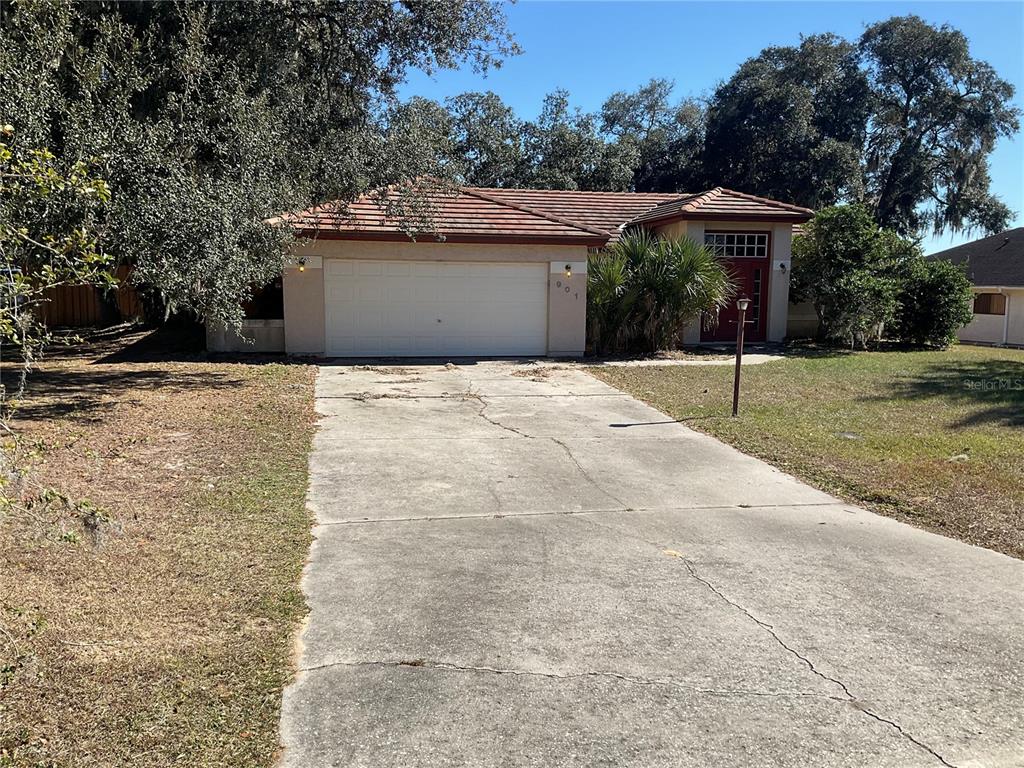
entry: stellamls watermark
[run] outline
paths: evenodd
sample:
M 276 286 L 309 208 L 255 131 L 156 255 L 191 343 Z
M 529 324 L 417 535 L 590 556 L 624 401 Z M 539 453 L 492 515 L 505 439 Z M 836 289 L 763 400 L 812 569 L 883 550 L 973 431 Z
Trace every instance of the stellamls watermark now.
M 1024 391 L 1024 378 L 1002 378 L 992 377 L 994 378 L 974 379 L 968 379 L 965 383 L 966 388 L 973 391 Z

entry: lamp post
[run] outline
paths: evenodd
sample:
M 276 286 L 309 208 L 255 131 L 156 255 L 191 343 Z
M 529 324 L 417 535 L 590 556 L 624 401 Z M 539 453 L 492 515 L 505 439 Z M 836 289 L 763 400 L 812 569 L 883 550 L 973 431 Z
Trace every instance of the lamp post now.
M 743 351 L 745 323 L 745 316 L 751 302 L 750 298 L 740 298 L 737 302 L 738 315 L 737 326 L 736 357 L 735 366 L 732 416 L 736 417 L 738 413 L 742 357 Z

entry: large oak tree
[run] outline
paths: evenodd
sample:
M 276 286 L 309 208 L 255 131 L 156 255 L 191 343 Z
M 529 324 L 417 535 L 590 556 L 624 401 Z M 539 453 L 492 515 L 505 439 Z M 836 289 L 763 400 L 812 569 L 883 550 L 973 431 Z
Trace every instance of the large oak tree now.
M 453 68 L 466 62 L 487 69 L 513 50 L 499 5 L 483 0 L 449 0 L 443 3 L 274 0 L 256 3 L 140 2 L 71 3 L 25 0 L 4 4 L 0 16 L 0 119 L 13 125 L 15 140 L 24 147 L 48 147 L 62 163 L 98 157 L 112 191 L 103 233 L 106 249 L 134 265 L 136 280 L 153 287 L 167 308 L 192 308 L 198 315 L 237 322 L 251 287 L 266 283 L 281 270 L 289 233 L 263 223 L 267 217 L 329 198 L 346 198 L 417 172 L 445 173 L 434 156 L 411 155 L 408 149 L 423 146 L 411 133 L 432 127 L 415 109 L 397 117 L 401 129 L 387 130 L 379 123 L 409 69 Z
M 709 103 L 703 165 L 707 180 L 817 208 L 841 201 L 865 202 L 879 224 L 905 234 L 921 234 L 925 229 L 997 231 L 1007 225 L 1011 211 L 989 191 L 988 159 L 999 137 L 1011 135 L 1019 129 L 1019 112 L 1012 104 L 1013 86 L 999 77 L 988 63 L 971 57 L 966 36 L 948 26 L 936 27 L 915 16 L 895 17 L 868 27 L 856 45 L 830 35 L 807 37 L 796 47 L 769 48 L 743 64 L 735 75 L 717 89 Z

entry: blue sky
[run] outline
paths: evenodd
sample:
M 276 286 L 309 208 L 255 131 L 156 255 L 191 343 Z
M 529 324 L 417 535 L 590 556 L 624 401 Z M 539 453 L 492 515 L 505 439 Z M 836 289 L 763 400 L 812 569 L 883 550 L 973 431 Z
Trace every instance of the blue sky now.
M 617 90 L 632 90 L 656 76 L 675 80 L 677 97 L 705 95 L 734 72 L 738 65 L 767 46 L 797 44 L 800 35 L 830 31 L 854 40 L 870 22 L 912 12 L 935 24 L 948 23 L 968 35 L 973 55 L 992 64 L 1017 90 L 1016 103 L 1024 109 L 1024 2 L 756 2 L 543 2 L 536 0 L 508 7 L 509 26 L 524 53 L 507 60 L 501 69 L 482 76 L 467 68 L 430 77 L 415 71 L 401 91 L 402 97 L 417 95 L 439 99 L 469 90 L 493 90 L 523 117 L 535 117 L 545 94 L 561 86 L 570 92 L 573 104 L 589 111 L 597 110 L 608 95 Z M 1024 226 L 1024 137 L 1001 141 L 991 158 L 994 191 L 1017 213 L 1013 226 Z M 973 238 L 949 235 L 925 240 L 926 251 L 939 250 Z

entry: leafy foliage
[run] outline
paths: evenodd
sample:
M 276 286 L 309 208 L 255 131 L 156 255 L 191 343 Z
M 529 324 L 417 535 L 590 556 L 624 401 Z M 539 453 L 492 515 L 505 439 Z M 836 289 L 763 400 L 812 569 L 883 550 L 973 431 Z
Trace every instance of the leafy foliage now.
M 605 142 L 599 134 L 596 116 L 570 108 L 568 93 L 562 89 L 547 95 L 538 121 L 524 125 L 526 157 L 529 169 L 524 179 L 528 186 L 547 189 L 624 190 L 629 188 L 638 154 L 635 144 L 630 141 Z
M 912 237 L 926 230 L 999 230 L 1010 213 L 989 191 L 988 157 L 998 139 L 1018 130 L 1019 111 L 1012 105 L 1013 89 L 987 64 L 971 57 L 964 35 L 908 15 L 871 25 L 857 42 L 828 34 L 805 37 L 797 47 L 770 47 L 746 62 L 703 103 L 673 97 L 673 82 L 661 78 L 609 96 L 597 114 L 574 108 L 565 90 L 548 94 L 536 119 L 521 119 L 493 93 L 466 93 L 441 103 L 419 98 L 399 105 L 394 91 L 411 68 L 431 72 L 467 62 L 486 70 L 514 51 L 500 6 L 481 0 L 426 3 L 278 0 L 254 3 L 81 3 L 22 0 L 5 4 L 0 20 L 0 117 L 14 125 L 18 152 L 48 146 L 63 173 L 85 158 L 101 158 L 96 170 L 116 191 L 104 208 L 104 246 L 118 261 L 134 264 L 134 280 L 153 288 L 160 305 L 233 324 L 252 290 L 277 276 L 292 238 L 286 227 L 267 225 L 270 216 L 419 177 L 481 185 L 590 190 L 691 191 L 721 185 L 817 208 L 843 202 L 862 203 L 878 224 Z M 391 202 L 387 213 L 423 223 L 415 184 Z
M 673 82 L 665 79 L 653 79 L 633 92 L 617 92 L 608 97 L 601 109 L 602 130 L 620 141 L 633 141 L 637 146 L 638 157 L 633 169 L 632 187 L 637 191 L 659 192 L 697 189 L 701 182 L 693 173 L 698 169 L 703 138 L 704 115 L 701 106 L 691 99 L 676 103 L 672 99 Z
M 805 228 L 805 234 L 795 239 L 793 247 L 793 298 L 811 300 L 818 315 L 822 335 L 830 340 L 861 346 L 884 333 L 888 338 L 915 344 L 949 345 L 955 338 L 957 330 L 971 319 L 971 288 L 965 274 L 957 267 L 947 262 L 926 260 L 917 245 L 892 231 L 878 227 L 865 206 L 836 206 L 819 212 Z
M 936 231 L 977 227 L 990 233 L 1004 228 L 1011 212 L 989 193 L 987 158 L 999 137 L 1013 135 L 1019 128 L 1019 110 L 1010 104 L 1015 88 L 998 76 L 990 64 L 971 58 L 964 34 L 945 25 L 937 28 L 915 16 L 897 17 L 870 26 L 860 40 L 860 52 L 871 84 L 872 104 L 865 155 L 868 195 L 880 225 L 911 234 L 929 225 Z
M 105 243 L 118 260 L 135 264 L 134 278 L 155 288 L 169 310 L 186 309 L 206 317 L 236 323 L 253 288 L 265 284 L 280 271 L 291 236 L 285 228 L 264 223 L 268 217 L 330 199 L 350 199 L 367 189 L 427 172 L 443 177 L 449 168 L 437 159 L 435 122 L 420 104 L 395 114 L 394 90 L 411 67 L 430 72 L 468 62 L 485 69 L 515 49 L 506 36 L 502 8 L 482 0 L 430 3 L 307 2 L 294 0 L 254 3 L 52 3 L 25 0 L 5 5 L 0 22 L 0 114 L 16 127 L 19 147 L 48 146 L 63 165 L 93 156 L 104 159 L 100 171 L 116 191 L 105 213 Z
M 110 256 L 101 247 L 97 230 L 97 218 L 111 197 L 106 182 L 97 177 L 91 163 L 79 161 L 64 169 L 48 149 L 22 150 L 0 140 L 0 308 L 0 344 L 16 350 L 23 361 L 19 392 L 24 385 L 24 378 L 49 339 L 49 331 L 42 325 L 40 314 L 50 288 L 71 284 L 115 285 Z M 4 388 L 0 386 L 0 419 L 6 424 L 17 397 L 11 398 Z M 1 132 L 5 139 L 13 135 L 13 126 L 4 125 Z
M 833 35 L 818 35 L 804 38 L 798 47 L 772 47 L 744 63 L 733 77 L 717 89 L 708 107 L 707 136 L 702 157 L 704 175 L 718 184 L 816 208 L 861 196 L 860 153 L 869 114 L 870 93 L 866 77 L 859 67 L 856 47 Z
M 1011 212 L 989 192 L 988 158 L 998 137 L 1011 135 L 1019 129 L 1019 110 L 1011 104 L 1015 90 L 986 63 L 971 57 L 966 36 L 948 26 L 936 27 L 915 16 L 895 17 L 868 27 L 856 45 L 829 34 L 806 37 L 798 47 L 768 48 L 743 64 L 735 75 L 717 89 L 709 105 L 704 160 L 705 176 L 726 186 L 775 197 L 814 208 L 845 201 L 866 203 L 879 225 L 909 236 L 919 234 L 930 226 L 935 231 L 980 229 L 989 233 L 1005 228 Z
M 873 24 L 856 42 L 831 34 L 808 35 L 796 46 L 769 47 L 747 61 L 702 104 L 692 99 L 675 100 L 671 80 L 654 79 L 632 91 L 613 92 L 593 116 L 572 108 L 564 90 L 549 94 L 536 121 L 520 121 L 495 94 L 464 94 L 446 104 L 456 123 L 455 165 L 468 158 L 461 176 L 471 183 L 573 189 L 629 189 L 637 191 L 694 191 L 720 185 L 817 209 L 840 203 L 864 203 L 878 224 L 906 236 L 918 236 L 930 228 L 939 231 L 995 231 L 1004 228 L 1011 212 L 989 192 L 988 158 L 998 139 L 1019 130 L 1019 110 L 1011 104 L 1015 90 L 986 63 L 971 57 L 966 38 L 953 28 L 933 26 L 912 15 Z
M 607 250 L 592 257 L 588 269 L 588 317 L 591 342 L 597 352 L 639 349 L 648 353 L 666 348 L 676 342 L 683 327 L 701 316 L 725 305 L 734 291 L 726 264 L 710 250 L 688 238 L 673 240 L 659 238 L 645 230 L 627 233 Z
M 973 298 L 970 282 L 961 268 L 947 261 L 915 258 L 902 265 L 900 272 L 900 286 L 897 301 L 899 307 L 893 332 L 899 338 L 917 345 L 930 344 L 945 348 L 956 340 L 958 330 L 971 321 Z
M 462 161 L 461 177 L 469 185 L 488 187 L 514 187 L 524 185 L 526 154 L 524 139 L 523 123 L 507 105 L 493 92 L 479 93 L 470 92 L 449 99 L 445 102 L 453 124 L 453 156 Z
M 831 207 L 819 212 L 793 244 L 793 276 L 794 296 L 806 298 L 812 302 L 818 315 L 822 334 L 826 339 L 864 347 L 870 339 L 879 337 L 885 324 L 892 320 L 896 311 L 897 282 L 892 275 L 899 240 L 880 231 L 865 205 Z

